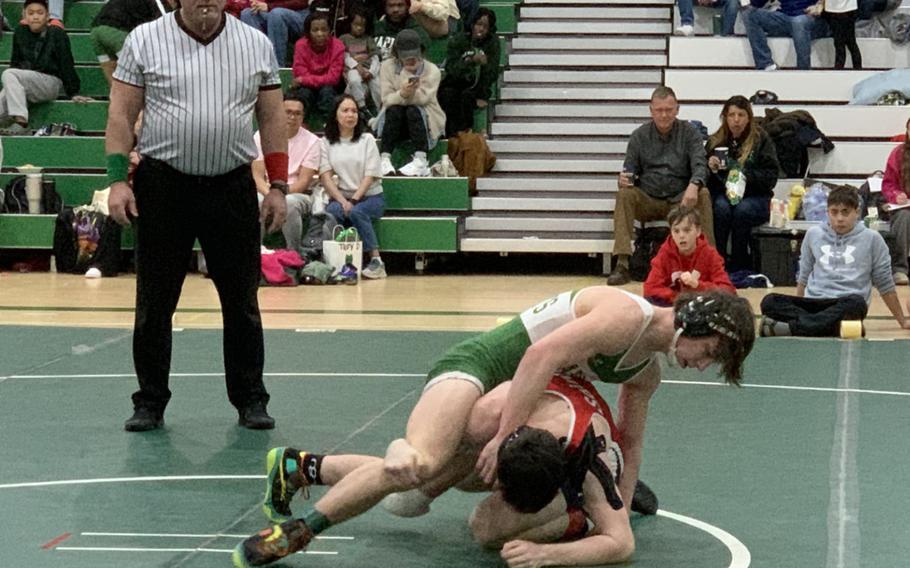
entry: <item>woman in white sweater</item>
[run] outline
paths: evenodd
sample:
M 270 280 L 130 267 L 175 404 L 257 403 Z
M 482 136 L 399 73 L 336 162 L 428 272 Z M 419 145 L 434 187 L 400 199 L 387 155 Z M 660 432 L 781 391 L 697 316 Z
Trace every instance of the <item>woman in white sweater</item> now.
M 346 94 L 336 98 L 334 108 L 325 125 L 325 135 L 321 142 L 320 181 L 332 199 L 325 210 L 341 223 L 356 228 L 363 243 L 363 248 L 371 257 L 369 264 L 362 271 L 362 276 L 371 279 L 386 278 L 386 271 L 380 256 L 378 240 L 373 227 L 373 221 L 382 217 L 385 207 L 381 179 L 380 160 L 375 138 L 365 131 L 359 119 L 357 104 L 352 96 Z
M 427 152 L 435 146 L 445 127 L 446 117 L 437 99 L 437 93 L 442 75 L 437 66 L 423 57 L 423 48 L 418 33 L 411 29 L 405 29 L 398 33 L 392 49 L 393 57 L 382 63 L 380 70 L 380 79 L 383 108 L 377 120 L 376 131 L 381 135 L 381 171 L 383 176 L 396 173 L 391 161 L 391 153 L 398 144 L 409 140 L 414 148 L 412 161 L 400 169 L 400 173 L 407 176 L 430 176 Z

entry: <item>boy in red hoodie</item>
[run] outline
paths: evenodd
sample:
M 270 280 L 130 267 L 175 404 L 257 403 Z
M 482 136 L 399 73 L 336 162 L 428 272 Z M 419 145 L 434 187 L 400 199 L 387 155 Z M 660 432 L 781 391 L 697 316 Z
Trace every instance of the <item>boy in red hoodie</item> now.
M 663 306 L 671 305 L 679 293 L 686 291 L 700 291 L 716 288 L 727 291 L 735 295 L 736 291 L 725 270 L 723 258 L 715 248 L 708 243 L 701 230 L 700 216 L 696 210 L 678 207 L 669 212 L 668 219 L 671 229 L 671 233 L 651 262 L 651 269 L 645 282 L 643 296 L 652 303 Z

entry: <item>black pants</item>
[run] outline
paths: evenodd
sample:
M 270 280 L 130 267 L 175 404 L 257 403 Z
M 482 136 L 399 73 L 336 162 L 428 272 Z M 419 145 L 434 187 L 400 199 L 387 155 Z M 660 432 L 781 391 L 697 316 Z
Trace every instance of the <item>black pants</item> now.
M 260 270 L 258 203 L 249 165 L 214 177 L 186 175 L 157 160 L 144 158 L 135 172 L 134 189 L 139 215 L 135 222 L 136 240 L 137 291 L 133 346 L 134 363 L 140 389 L 132 396 L 134 406 L 163 411 L 171 396 L 168 386 L 172 343 L 172 320 L 190 262 L 194 241 L 198 238 L 205 254 L 209 272 L 221 301 L 223 322 L 223 352 L 228 399 L 238 409 L 259 401 L 267 403 L 269 398 L 262 380 L 264 357 L 263 333 L 257 296 Z
M 446 127 L 445 134 L 447 138 L 452 137 L 462 131 L 472 129 L 474 122 L 474 113 L 477 99 L 474 93 L 470 89 L 470 85 L 455 79 L 447 79 L 441 84 L 437 94 L 437 98 L 446 116 Z
M 850 50 L 851 58 L 854 69 L 862 69 L 862 63 L 861 54 L 856 40 L 855 31 L 855 26 L 857 10 L 841 13 L 835 13 L 825 12 L 825 17 L 831 30 L 835 49 L 835 59 L 834 68 L 841 69 L 845 68 L 846 56 L 846 49 Z
M 839 335 L 841 320 L 861 320 L 866 318 L 868 307 L 862 295 L 853 294 L 837 298 L 814 299 L 773 293 L 765 296 L 761 303 L 761 313 L 776 320 L 788 323 L 792 334 L 798 336 L 829 337 Z
M 428 152 L 428 135 L 420 109 L 416 106 L 410 106 L 395 105 L 388 107 L 385 111 L 384 125 L 381 135 L 381 145 L 380 149 L 382 153 L 392 153 L 397 145 L 401 142 L 408 139 L 412 142 L 415 151 Z

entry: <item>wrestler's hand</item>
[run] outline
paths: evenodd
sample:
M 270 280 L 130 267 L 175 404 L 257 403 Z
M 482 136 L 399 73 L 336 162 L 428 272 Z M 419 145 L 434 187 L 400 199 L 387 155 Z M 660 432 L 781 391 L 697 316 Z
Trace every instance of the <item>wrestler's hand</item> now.
M 418 474 L 418 468 L 419 454 L 406 440 L 399 438 L 391 442 L 388 447 L 384 461 L 384 469 L 385 473 L 395 479 L 400 485 L 410 487 L 415 487 L 420 484 L 421 480 Z
M 506 543 L 501 550 L 501 556 L 510 568 L 539 568 L 547 565 L 547 560 L 544 546 L 524 540 L 513 540 Z
M 495 481 L 496 477 L 497 460 L 499 448 L 504 438 L 498 435 L 488 442 L 482 451 L 478 459 L 475 469 L 477 473 L 486 484 L 490 485 Z

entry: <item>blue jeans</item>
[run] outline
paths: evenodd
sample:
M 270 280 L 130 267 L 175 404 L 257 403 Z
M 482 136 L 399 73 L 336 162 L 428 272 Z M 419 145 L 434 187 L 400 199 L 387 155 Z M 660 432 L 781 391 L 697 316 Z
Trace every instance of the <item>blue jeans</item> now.
M 715 0 L 709 7 L 723 9 L 723 29 L 722 33 L 725 37 L 734 35 L 734 28 L 740 4 L 738 0 Z M 677 0 L 681 25 L 694 25 L 693 0 Z
M 290 35 L 294 42 L 302 35 L 304 22 L 309 13 L 308 9 L 297 11 L 282 8 L 274 8 L 265 13 L 259 12 L 254 13 L 250 8 L 242 10 L 240 17 L 241 21 L 267 34 L 273 46 L 279 67 L 287 67 L 287 47 Z
M 807 15 L 789 16 L 780 11 L 750 8 L 745 10 L 743 15 L 756 69 L 764 69 L 774 63 L 767 40 L 768 37 L 792 37 L 797 58 L 797 69 L 811 69 L 811 44 L 812 40 L 827 36 L 829 32 L 828 26 L 823 19 Z
M 366 197 L 360 202 L 354 205 L 349 217 L 345 217 L 341 204 L 334 200 L 326 206 L 326 212 L 330 214 L 341 223 L 346 226 L 352 226 L 356 228 L 363 243 L 363 251 L 368 252 L 379 249 L 379 245 L 372 222 L 381 218 L 384 213 L 385 205 L 383 194 Z
M 733 207 L 725 195 L 719 195 L 714 198 L 713 206 L 715 243 L 719 252 L 726 258 L 727 243 L 732 231 L 732 253 L 729 257 L 727 265 L 728 270 L 751 269 L 752 263 L 749 248 L 752 228 L 768 222 L 770 215 L 770 197 L 747 197 Z

